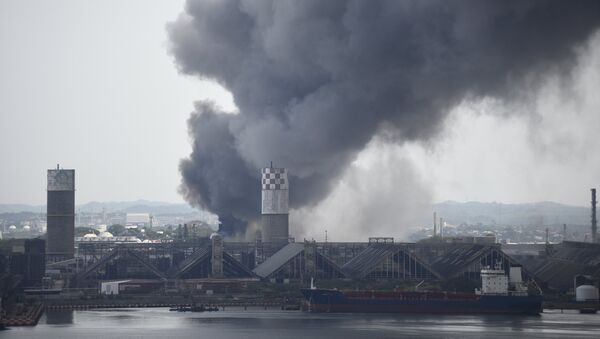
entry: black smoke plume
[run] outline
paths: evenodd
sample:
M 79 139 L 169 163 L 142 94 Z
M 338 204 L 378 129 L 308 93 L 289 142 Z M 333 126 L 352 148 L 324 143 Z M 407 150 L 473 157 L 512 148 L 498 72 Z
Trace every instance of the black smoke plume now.
M 402 0 L 381 1 L 371 0 L 341 1 L 306 0 L 248 1 L 236 0 L 202 1 L 188 0 L 183 13 L 168 28 L 172 52 L 180 72 L 216 81 L 230 91 L 239 110 L 238 114 L 226 114 L 210 104 L 199 102 L 188 123 L 193 142 L 193 153 L 180 164 L 183 196 L 193 205 L 211 210 L 221 216 L 223 232 L 233 233 L 242 230 L 246 222 L 255 220 L 260 212 L 259 168 L 272 162 L 290 169 L 290 207 L 301 207 L 317 203 L 326 196 L 343 170 L 376 134 L 384 133 L 398 142 L 431 139 L 439 129 L 447 112 L 464 99 L 486 96 L 509 100 L 525 94 L 548 71 L 561 73 L 571 66 L 577 45 L 585 41 L 600 23 L 600 1 L 539 1 L 513 0 L 493 1 Z

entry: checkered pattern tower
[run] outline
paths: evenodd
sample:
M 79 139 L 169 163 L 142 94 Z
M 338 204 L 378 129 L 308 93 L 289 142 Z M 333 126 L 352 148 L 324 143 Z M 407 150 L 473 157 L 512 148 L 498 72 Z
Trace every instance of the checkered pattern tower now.
M 287 175 L 287 170 L 284 168 L 274 168 L 271 163 L 271 167 L 262 168 L 262 241 L 281 244 L 288 242 L 289 236 L 289 217 L 288 219 L 289 185 Z

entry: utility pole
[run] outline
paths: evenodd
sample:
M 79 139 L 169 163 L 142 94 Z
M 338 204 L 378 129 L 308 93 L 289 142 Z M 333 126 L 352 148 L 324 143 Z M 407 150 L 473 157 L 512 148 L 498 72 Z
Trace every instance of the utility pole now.
M 433 213 L 433 237 L 435 238 L 437 235 L 437 218 L 435 210 Z

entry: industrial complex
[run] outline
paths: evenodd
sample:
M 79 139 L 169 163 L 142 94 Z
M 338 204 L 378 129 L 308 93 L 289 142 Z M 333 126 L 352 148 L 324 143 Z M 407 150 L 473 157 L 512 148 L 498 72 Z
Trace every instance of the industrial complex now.
M 124 237 L 106 237 L 101 240 L 82 237 L 75 241 L 75 170 L 59 168 L 48 170 L 47 238 L 16 241 L 4 246 L 4 262 L 3 295 L 6 301 L 19 290 L 33 296 L 43 294 L 48 305 L 64 305 L 99 302 L 110 295 L 145 297 L 147 304 L 168 298 L 183 303 L 191 296 L 205 300 L 243 300 L 275 300 L 299 297 L 299 289 L 315 281 L 321 285 L 339 288 L 388 288 L 469 291 L 481 285 L 481 270 L 486 267 L 496 267 L 507 272 L 516 267 L 522 267 L 523 281 L 543 292 L 547 301 L 562 302 L 577 298 L 597 302 L 600 273 L 600 244 L 597 240 L 596 213 L 596 190 L 592 189 L 591 242 L 564 241 L 553 244 L 501 244 L 491 235 L 482 236 L 444 237 L 443 221 L 434 216 L 433 235 L 414 243 L 398 242 L 394 238 L 372 237 L 362 242 L 319 242 L 312 240 L 295 240 L 289 236 L 289 186 L 287 169 L 271 165 L 261 170 L 261 227 L 253 241 L 233 241 L 218 233 L 190 236 L 186 224 L 179 238 L 162 241 L 130 242 Z M 73 300 L 73 291 L 86 298 Z M 134 216 L 146 224 L 152 221 Z

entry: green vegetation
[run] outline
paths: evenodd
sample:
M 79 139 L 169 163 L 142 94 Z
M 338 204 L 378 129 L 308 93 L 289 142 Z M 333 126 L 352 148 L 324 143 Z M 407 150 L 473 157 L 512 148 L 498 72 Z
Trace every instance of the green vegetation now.
M 107 230 L 109 232 L 114 236 L 118 236 L 125 235 L 124 233 L 128 230 L 122 225 L 118 224 L 114 224 L 110 226 L 109 226 Z

